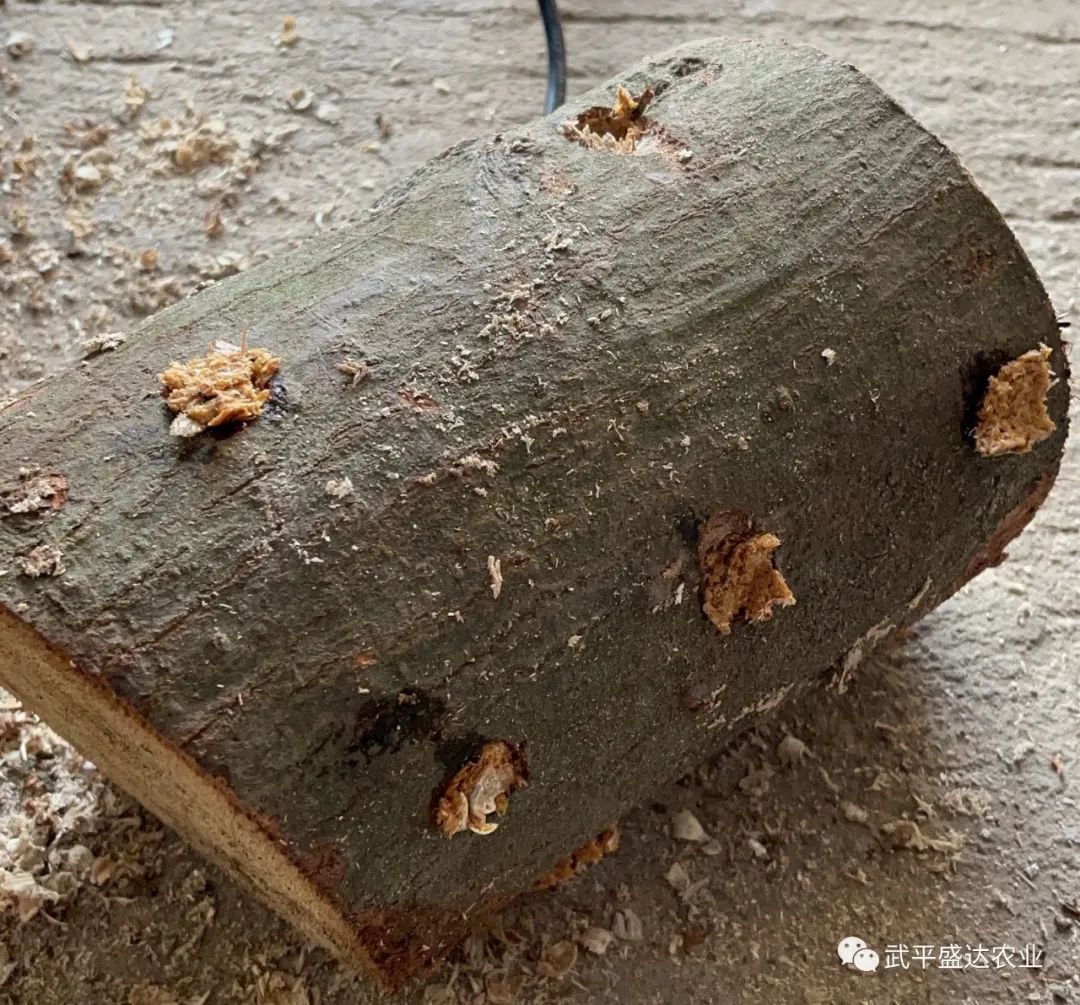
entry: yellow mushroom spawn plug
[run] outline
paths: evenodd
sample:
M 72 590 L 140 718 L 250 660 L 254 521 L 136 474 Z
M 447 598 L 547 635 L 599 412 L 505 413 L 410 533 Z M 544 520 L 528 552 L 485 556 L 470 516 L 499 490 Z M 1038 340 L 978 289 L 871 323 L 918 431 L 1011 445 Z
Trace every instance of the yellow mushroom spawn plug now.
M 528 766 L 523 750 L 515 745 L 501 740 L 486 743 L 477 757 L 460 769 L 446 786 L 434 809 L 434 823 L 448 838 L 467 830 L 482 835 L 489 835 L 497 829 L 499 823 L 487 820 L 491 814 L 506 815 L 509 794 L 528 783 Z
M 1049 437 L 1057 427 L 1047 412 L 1046 399 L 1053 375 L 1049 367 L 1050 348 L 1041 344 L 1038 348 L 1029 351 L 1002 366 L 996 376 L 991 376 L 979 408 L 974 435 L 977 452 L 984 457 L 1028 453 L 1034 446 Z
M 628 153 L 633 151 L 638 140 L 649 126 L 644 114 L 655 93 L 647 86 L 635 99 L 625 87 L 618 85 L 615 105 L 611 108 L 596 105 L 584 111 L 574 120 L 564 124 L 563 131 L 565 136 L 591 149 L 609 149 L 619 153 Z
M 239 346 L 223 342 L 212 342 L 206 355 L 190 359 L 186 364 L 172 363 L 160 376 L 167 407 L 177 415 L 169 429 L 173 435 L 185 437 L 196 435 L 205 429 L 258 418 L 271 395 L 269 384 L 279 369 L 281 361 L 264 348 L 247 349 L 245 336 Z
M 782 543 L 776 535 L 755 532 L 750 516 L 737 511 L 723 511 L 712 516 L 700 530 L 698 545 L 699 561 L 703 578 L 703 611 L 722 634 L 730 634 L 732 621 L 741 613 L 750 623 L 771 619 L 774 606 L 791 606 L 796 602 L 782 575 L 773 565 L 772 553 Z

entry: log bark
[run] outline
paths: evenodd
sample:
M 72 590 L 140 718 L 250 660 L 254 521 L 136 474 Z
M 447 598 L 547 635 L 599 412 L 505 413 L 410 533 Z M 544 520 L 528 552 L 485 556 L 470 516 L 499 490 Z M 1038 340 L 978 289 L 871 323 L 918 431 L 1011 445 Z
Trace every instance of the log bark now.
M 0 528 L 0 679 L 144 804 L 316 940 L 388 986 L 434 962 L 481 907 L 512 897 L 649 793 L 835 667 L 848 674 L 878 637 L 917 618 L 992 560 L 1025 523 L 1052 482 L 1065 435 L 1067 388 L 1061 379 L 1047 399 L 1056 432 L 1023 456 L 979 457 L 971 441 L 972 418 L 990 374 L 1043 342 L 1059 375 L 1067 369 L 1051 304 L 1006 224 L 950 152 L 860 73 L 808 48 L 706 40 L 646 61 L 545 120 L 450 150 L 385 195 L 370 220 L 207 289 L 146 322 L 125 344 L 37 387 L 0 412 L 0 482 L 9 504 Z M 172 438 L 157 374 L 241 332 L 283 360 L 268 408 L 255 422 Z M 701 562 L 731 560 L 732 548 L 699 548 L 698 531 L 720 513 L 756 530 L 796 602 L 757 622 L 735 615 L 725 635 L 704 613 Z M 528 766 L 493 834 L 441 832 L 463 770 L 499 745 Z M 616 84 L 656 91 L 635 150 L 594 149 L 566 137 L 562 124 L 590 106 L 612 105 Z

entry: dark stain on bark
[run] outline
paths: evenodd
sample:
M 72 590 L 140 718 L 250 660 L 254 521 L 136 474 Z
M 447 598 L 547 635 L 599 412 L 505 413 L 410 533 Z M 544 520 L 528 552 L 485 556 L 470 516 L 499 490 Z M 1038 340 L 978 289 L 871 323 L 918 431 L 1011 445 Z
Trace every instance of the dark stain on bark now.
M 321 888 L 333 890 L 344 882 L 348 872 L 348 863 L 340 848 L 335 845 L 316 842 L 300 855 L 298 861 L 299 867 L 313 879 Z
M 973 357 L 961 370 L 960 376 L 963 401 L 963 419 L 961 432 L 964 439 L 971 443 L 978 420 L 978 412 L 989 385 L 990 377 L 998 373 L 1001 367 L 1015 357 L 1005 352 L 988 353 L 980 350 Z
M 441 722 L 445 712 L 444 704 L 420 689 L 405 689 L 389 700 L 374 700 L 364 704 L 357 717 L 354 739 L 347 749 L 347 761 L 352 766 L 359 765 L 361 757 L 367 764 L 381 754 L 398 752 L 407 744 L 439 739 L 441 735 Z

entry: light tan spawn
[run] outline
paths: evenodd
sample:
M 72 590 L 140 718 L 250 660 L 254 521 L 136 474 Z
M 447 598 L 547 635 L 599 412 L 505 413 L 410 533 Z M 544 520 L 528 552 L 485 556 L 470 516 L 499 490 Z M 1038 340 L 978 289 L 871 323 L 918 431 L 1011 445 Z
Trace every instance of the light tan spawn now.
M 992 376 L 979 408 L 975 436 L 976 449 L 983 456 L 1027 453 L 1037 444 L 1049 437 L 1057 427 L 1047 412 L 1046 399 L 1053 375 L 1049 367 L 1050 348 L 1044 344 L 1001 366 L 996 376 Z
M 703 592 L 703 611 L 722 634 L 730 634 L 732 621 L 741 613 L 748 621 L 757 622 L 771 618 L 774 605 L 787 606 L 795 604 L 795 598 L 780 572 L 774 568 L 772 554 L 782 542 L 775 535 L 755 532 L 751 517 L 736 511 L 724 511 L 714 515 L 702 528 L 699 537 L 699 561 L 704 581 Z
M 169 431 L 176 436 L 193 436 L 208 428 L 217 427 L 232 422 L 250 421 L 258 417 L 272 394 L 268 386 L 280 367 L 281 360 L 264 348 L 247 349 L 245 343 L 240 346 L 215 341 L 205 356 L 189 359 L 186 364 L 173 363 L 160 376 L 167 406 L 177 415 Z
M 509 796 L 514 790 L 527 784 L 529 768 L 523 751 L 519 746 L 499 740 L 486 743 L 476 758 L 464 766 L 448 783 L 435 808 L 434 822 L 449 838 L 465 830 L 482 835 L 488 835 L 497 829 L 498 823 L 487 819 L 492 814 L 505 815 Z

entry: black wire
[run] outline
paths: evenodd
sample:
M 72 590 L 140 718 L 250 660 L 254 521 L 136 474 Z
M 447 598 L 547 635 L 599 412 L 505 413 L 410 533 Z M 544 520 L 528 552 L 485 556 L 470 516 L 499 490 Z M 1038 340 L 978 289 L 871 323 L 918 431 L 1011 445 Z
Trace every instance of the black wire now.
M 548 80 L 545 104 L 545 114 L 549 114 L 564 103 L 566 88 L 566 52 L 560 16 L 555 0 L 538 0 L 540 11 L 544 26 L 548 55 Z

